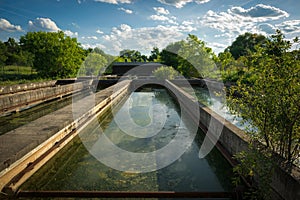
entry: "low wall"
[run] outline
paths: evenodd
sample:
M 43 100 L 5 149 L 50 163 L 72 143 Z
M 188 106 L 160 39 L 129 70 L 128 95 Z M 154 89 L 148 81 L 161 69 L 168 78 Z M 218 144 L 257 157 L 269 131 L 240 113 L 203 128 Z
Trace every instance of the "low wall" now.
M 203 125 L 208 132 L 205 134 L 209 134 L 211 139 L 215 141 L 214 133 L 222 130 L 218 143 L 225 148 L 228 153 L 232 156 L 242 151 L 248 151 L 248 143 L 249 139 L 245 133 L 234 125 L 207 107 L 199 103 L 198 105 L 200 109 L 200 125 Z M 296 167 L 293 168 L 291 173 L 286 171 L 281 167 L 277 167 L 273 176 L 271 185 L 276 194 L 274 194 L 274 198 L 280 199 L 293 200 L 300 199 L 300 169 Z M 177 93 L 182 93 L 183 97 L 185 95 L 183 103 L 191 107 L 191 104 L 195 104 L 195 98 L 188 94 L 184 91 L 172 83 L 166 80 L 166 84 L 168 88 L 172 88 L 173 91 L 177 91 Z M 193 109 L 191 113 L 194 113 Z
M 0 95 L 10 94 L 19 92 L 31 90 L 48 87 L 54 87 L 57 81 L 55 80 L 50 80 L 52 81 L 38 82 L 34 83 L 30 83 L 14 85 L 0 86 Z
M 52 87 L 41 88 L 33 90 L 29 90 L 24 92 L 20 92 L 13 94 L 0 95 L 0 114 L 2 114 L 14 111 L 18 111 L 31 105 L 39 103 L 70 94 L 74 93 L 86 88 L 90 87 L 91 83 L 91 81 L 83 81 L 85 82 L 80 82 L 72 84 L 64 85 L 61 86 L 59 85 Z M 50 85 L 51 82 L 47 83 Z

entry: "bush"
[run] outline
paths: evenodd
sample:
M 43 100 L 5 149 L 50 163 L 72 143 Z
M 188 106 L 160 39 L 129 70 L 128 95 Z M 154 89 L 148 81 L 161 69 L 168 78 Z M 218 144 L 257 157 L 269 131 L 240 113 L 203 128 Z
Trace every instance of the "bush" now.
M 153 71 L 153 73 L 156 78 L 160 80 L 164 80 L 166 79 L 171 80 L 175 78 L 177 75 L 178 77 L 178 72 L 172 67 L 162 66 Z

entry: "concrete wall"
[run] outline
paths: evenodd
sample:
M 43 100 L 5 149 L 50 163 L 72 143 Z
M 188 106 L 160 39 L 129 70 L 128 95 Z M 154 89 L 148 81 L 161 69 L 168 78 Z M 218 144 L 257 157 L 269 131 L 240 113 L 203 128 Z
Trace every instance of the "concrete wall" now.
M 215 131 L 222 130 L 218 143 L 226 149 L 232 157 L 239 152 L 248 150 L 248 142 L 249 140 L 246 134 L 240 129 L 211 110 L 207 107 L 199 103 L 198 105 L 200 109 L 200 123 L 209 131 L 211 136 L 213 136 Z M 281 167 L 277 167 L 273 175 L 271 184 L 272 188 L 275 192 L 272 199 L 280 199 L 293 200 L 300 199 L 300 169 L 294 165 L 292 172 L 288 172 Z M 167 80 L 166 84 L 168 88 L 172 88 L 172 90 L 182 94 L 184 96 L 183 103 L 190 107 L 190 105 L 195 103 L 195 99 L 184 91 L 175 85 L 168 81 Z
M 63 86 L 58 85 L 54 87 L 39 88 L 39 89 L 24 91 L 26 92 L 20 92 L 13 94 L 0 95 L 0 113 L 1 114 L 14 111 L 18 111 L 33 104 L 39 103 L 45 101 L 64 96 L 81 90 L 90 86 L 91 82 L 92 81 L 83 81 L 85 82 L 80 82 L 72 84 L 66 85 L 61 85 Z M 45 85 L 49 85 L 53 86 L 52 83 L 54 82 L 47 82 L 49 83 L 45 83 Z M 21 85 L 20 88 L 22 88 Z
M 20 92 L 24 91 L 31 90 L 48 87 L 52 87 L 55 86 L 56 82 L 56 80 L 50 80 L 52 81 L 40 82 L 34 83 L 30 83 L 14 85 L 0 86 L 0 95 L 9 94 Z

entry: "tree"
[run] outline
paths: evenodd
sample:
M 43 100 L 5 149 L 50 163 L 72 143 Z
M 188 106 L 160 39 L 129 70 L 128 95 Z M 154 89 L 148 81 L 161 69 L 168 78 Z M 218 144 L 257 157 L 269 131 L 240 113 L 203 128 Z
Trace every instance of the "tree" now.
M 155 47 L 154 46 L 152 52 L 151 50 L 151 55 L 150 55 L 148 60 L 154 62 L 160 62 L 161 60 L 161 58 L 159 48 Z
M 138 62 L 146 62 L 147 58 L 147 56 L 141 54 L 139 51 L 135 50 L 126 49 L 121 51 L 120 52 L 120 57 L 124 59 L 125 61 Z
M 239 57 L 247 55 L 250 52 L 248 51 L 253 52 L 255 51 L 255 46 L 258 45 L 262 45 L 266 43 L 267 39 L 264 35 L 254 33 L 254 34 L 248 32 L 244 34 L 238 36 L 235 41 L 230 45 L 232 46 L 227 47 L 226 51 L 229 51 L 235 59 L 238 59 Z
M 5 64 L 6 59 L 7 61 L 6 51 L 7 53 L 7 48 L 5 44 L 1 41 L 0 42 L 0 66 L 4 66 Z
M 292 43 L 285 40 L 283 34 L 278 30 L 276 34 L 271 36 L 264 46 L 257 46 L 254 52 L 246 57 L 245 63 L 251 72 L 255 76 L 255 80 L 252 85 L 242 82 L 243 77 L 240 78 L 236 87 L 232 87 L 228 101 L 228 105 L 231 111 L 242 117 L 245 122 L 252 125 L 248 128 L 246 132 L 250 136 L 252 149 L 262 154 L 270 160 L 274 160 L 274 154 L 279 155 L 284 159 L 288 170 L 296 160 L 299 159 L 300 151 L 299 143 L 300 141 L 300 111 L 299 107 L 300 103 L 300 61 L 298 57 L 298 50 L 291 52 Z M 253 159 L 247 159 L 248 154 L 244 152 L 244 160 L 249 161 L 244 165 L 248 167 L 246 171 L 249 175 L 249 172 L 260 173 L 256 166 L 267 164 L 262 162 L 253 162 Z M 238 98 L 233 94 L 239 94 Z M 293 42 L 297 42 L 296 38 Z M 261 192 L 264 193 L 263 189 Z
M 157 68 L 153 73 L 156 78 L 160 80 L 164 80 L 166 79 L 171 80 L 175 78 L 178 74 L 178 72 L 172 67 L 162 66 L 158 68 Z
M 178 52 L 179 57 L 180 56 L 178 69 L 184 76 L 191 77 L 207 77 L 211 74 L 210 73 L 216 70 L 215 67 L 214 61 L 213 59 L 215 56 L 212 51 L 211 48 L 206 47 L 204 42 L 198 39 L 196 35 L 189 35 L 186 40 L 184 40 Z
M 75 76 L 85 56 L 85 52 L 80 46 L 76 39 L 68 36 L 65 36 L 63 32 L 59 31 L 60 32 L 29 32 L 24 36 L 20 37 L 20 43 L 23 49 L 33 54 L 34 56 L 33 66 L 39 74 L 43 77 L 58 78 L 62 78 L 66 77 Z
M 93 75 L 97 76 L 101 71 L 102 70 L 106 67 L 107 63 L 107 61 L 104 56 L 101 55 L 97 53 L 90 53 L 86 58 L 82 64 L 82 67 L 80 68 L 79 75 L 83 75 L 88 76 Z
M 169 66 L 173 66 L 174 68 L 174 69 L 178 70 L 179 62 L 179 58 L 178 53 L 183 44 L 183 40 L 172 43 L 170 43 L 167 47 L 162 50 L 160 54 L 161 58 L 162 65 L 163 64 Z

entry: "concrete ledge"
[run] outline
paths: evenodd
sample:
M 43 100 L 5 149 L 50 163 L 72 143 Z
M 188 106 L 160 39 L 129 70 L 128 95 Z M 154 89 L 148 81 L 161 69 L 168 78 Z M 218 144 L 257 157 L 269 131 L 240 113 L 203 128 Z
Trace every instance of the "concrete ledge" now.
M 10 94 L 14 93 L 21 92 L 29 90 L 39 89 L 40 88 L 51 87 L 55 86 L 55 85 L 57 81 L 56 80 L 52 80 L 50 81 L 40 82 L 32 83 L 20 84 L 16 85 L 0 86 L 0 95 Z
M 60 86 L 43 88 L 36 89 L 23 92 L 19 92 L 14 94 L 8 94 L 0 96 L 0 114 L 3 114 L 8 113 L 14 111 L 18 111 L 31 105 L 39 103 L 71 94 L 90 87 L 92 83 L 91 81 L 87 81 L 83 82 L 80 82 L 72 84 Z
M 111 102 L 114 102 L 124 96 L 127 92 L 129 87 L 130 81 L 124 81 L 116 85 L 96 93 L 95 98 L 95 106 L 90 109 L 74 120 L 73 119 L 72 105 L 69 105 L 59 110 L 38 119 L 29 124 L 16 129 L 0 136 L 0 171 L 0 192 L 4 187 L 6 192 L 15 192 L 21 184 L 36 171 L 76 135 L 86 124 L 109 106 Z M 84 107 L 89 101 L 87 96 L 81 100 L 77 101 L 75 105 Z

